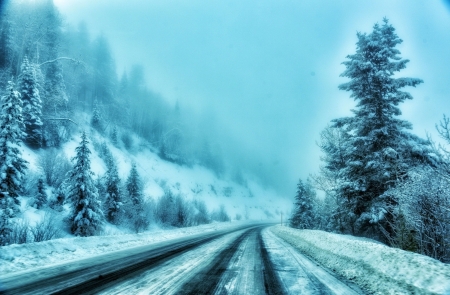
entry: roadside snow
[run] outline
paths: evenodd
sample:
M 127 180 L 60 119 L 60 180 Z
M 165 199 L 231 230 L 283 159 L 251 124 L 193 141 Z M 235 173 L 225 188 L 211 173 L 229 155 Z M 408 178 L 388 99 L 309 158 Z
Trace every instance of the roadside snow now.
M 16 244 L 0 247 L 0 282 L 3 275 L 10 275 L 17 272 L 28 271 L 38 268 L 62 264 L 95 256 L 102 254 L 140 246 L 152 244 L 163 241 L 190 236 L 197 234 L 229 229 L 241 226 L 250 222 L 228 222 L 226 223 L 213 223 L 194 227 L 180 228 L 168 230 L 163 230 L 159 229 L 137 234 L 133 234 L 102 236 L 64 238 L 35 243 L 22 244 L 18 245 Z
M 270 228 L 274 234 L 280 237 L 303 253 L 320 263 L 325 267 L 346 278 L 353 281 L 373 294 L 450 294 L 450 266 L 428 257 L 421 255 L 389 247 L 369 240 L 315 230 L 300 230 L 279 226 L 275 226 Z

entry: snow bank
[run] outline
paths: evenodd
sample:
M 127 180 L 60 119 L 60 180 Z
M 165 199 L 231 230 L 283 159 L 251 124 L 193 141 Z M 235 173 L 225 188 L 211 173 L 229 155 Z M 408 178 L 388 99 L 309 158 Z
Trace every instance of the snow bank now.
M 305 254 L 339 275 L 354 282 L 374 294 L 450 294 L 450 266 L 428 257 L 394 248 L 366 239 L 361 239 L 350 236 L 329 233 L 316 230 L 300 230 L 279 226 L 271 227 L 272 232 L 286 241 Z
M 161 230 L 159 229 L 138 234 L 115 235 L 109 236 L 78 237 L 58 239 L 35 243 L 22 244 L 18 245 L 16 244 L 0 247 L 0 279 L 3 274 L 11 275 L 9 274 L 22 271 L 29 271 L 38 268 L 61 264 L 116 251 L 157 243 L 162 241 L 191 236 L 197 234 L 229 229 L 241 226 L 250 222 L 229 222 L 227 223 L 213 223 L 194 227 L 180 228 L 168 230 Z

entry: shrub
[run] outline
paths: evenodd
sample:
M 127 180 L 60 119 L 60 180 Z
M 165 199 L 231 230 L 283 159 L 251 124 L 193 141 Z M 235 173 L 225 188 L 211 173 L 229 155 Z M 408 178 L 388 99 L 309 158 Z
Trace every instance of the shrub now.
M 46 213 L 43 217 L 41 221 L 37 223 L 34 227 L 30 227 L 30 231 L 34 242 L 40 242 L 49 240 L 57 238 L 61 236 L 61 231 L 55 224 L 55 219 L 53 215 Z
M 52 148 L 43 152 L 39 158 L 39 162 L 38 163 L 43 172 L 46 183 L 50 186 L 57 187 L 61 185 L 65 178 L 67 173 L 71 169 L 71 165 L 68 159 L 64 156 L 62 152 L 58 152 L 56 149 Z
M 213 211 L 211 215 L 211 219 L 216 221 L 223 222 L 229 221 L 231 220 L 228 214 L 225 209 L 224 205 L 220 205 L 219 209 L 215 211 Z

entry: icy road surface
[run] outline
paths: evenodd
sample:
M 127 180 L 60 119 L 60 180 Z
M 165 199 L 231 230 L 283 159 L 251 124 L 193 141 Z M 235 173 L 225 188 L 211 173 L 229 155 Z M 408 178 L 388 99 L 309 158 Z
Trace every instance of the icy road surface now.
M 119 257 L 109 256 L 96 263 L 94 258 L 90 260 L 91 266 L 87 265 L 73 270 L 70 266 L 66 266 L 67 274 L 61 267 L 57 268 L 58 273 L 47 282 L 42 280 L 21 288 L 20 277 L 15 278 L 15 286 L 3 294 L 48 294 L 56 291 L 59 294 L 82 294 L 86 293 L 115 294 L 314 294 L 360 294 L 361 292 L 354 286 L 349 287 L 277 237 L 268 230 L 267 225 L 252 226 L 215 235 L 207 234 L 200 238 L 167 241 L 164 245 L 147 250 Z M 9 285 L 14 286 L 14 281 Z

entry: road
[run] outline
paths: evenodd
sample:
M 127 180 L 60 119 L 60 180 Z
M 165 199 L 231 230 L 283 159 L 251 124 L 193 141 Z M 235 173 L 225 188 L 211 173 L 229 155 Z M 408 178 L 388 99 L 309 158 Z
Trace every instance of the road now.
M 7 291 L 0 292 L 0 294 L 256 294 L 362 294 L 360 290 L 349 282 L 343 282 L 336 278 L 332 274 L 304 256 L 270 232 L 266 225 L 255 225 L 233 230 L 169 241 L 155 245 L 105 255 L 70 264 L 47 268 L 35 273 L 20 274 L 3 283 Z

